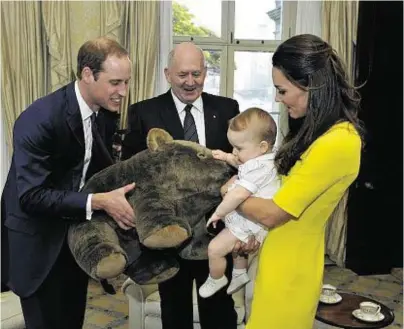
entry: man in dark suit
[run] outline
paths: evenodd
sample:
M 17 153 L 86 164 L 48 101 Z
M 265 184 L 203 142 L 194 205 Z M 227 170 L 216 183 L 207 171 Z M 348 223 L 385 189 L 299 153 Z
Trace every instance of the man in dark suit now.
M 2 253 L 2 281 L 20 297 L 27 329 L 82 329 L 85 310 L 88 278 L 75 262 L 67 244 L 66 237 L 69 224 L 78 221 L 91 220 L 92 210 L 105 210 L 124 230 L 133 227 L 133 210 L 124 195 L 134 187 L 134 183 L 106 193 L 94 194 L 82 193 L 80 189 L 91 175 L 111 164 L 111 136 L 121 102 L 127 91 L 127 83 L 131 76 L 131 64 L 127 52 L 115 41 L 105 37 L 86 42 L 80 49 L 78 55 L 77 81 L 69 84 L 31 104 L 17 119 L 14 126 L 12 163 L 2 195 L 2 229 L 6 233 L 1 245 L 7 251 Z
M 227 139 L 228 121 L 239 113 L 238 102 L 232 99 L 208 94 L 202 92 L 206 73 L 206 68 L 203 53 L 200 48 L 191 43 L 183 43 L 176 46 L 169 55 L 168 66 L 165 70 L 166 79 L 171 85 L 171 89 L 166 93 L 154 98 L 131 105 L 128 111 L 128 126 L 130 132 L 124 138 L 121 158 L 126 159 L 146 148 L 146 137 L 149 130 L 156 127 L 164 129 L 170 133 L 174 139 L 184 139 L 198 142 L 212 149 L 220 149 L 226 152 L 231 152 L 232 148 Z M 187 260 L 178 258 L 180 269 L 177 275 L 171 279 L 159 285 L 163 329 L 193 329 L 193 305 L 192 301 L 193 281 L 195 280 L 198 290 L 209 275 L 208 260 Z M 226 288 L 209 298 L 203 299 L 198 295 L 199 318 L 202 329 L 235 329 L 237 325 L 237 318 L 232 297 L 226 294 Z M 227 276 L 231 276 L 232 261 L 229 256 Z

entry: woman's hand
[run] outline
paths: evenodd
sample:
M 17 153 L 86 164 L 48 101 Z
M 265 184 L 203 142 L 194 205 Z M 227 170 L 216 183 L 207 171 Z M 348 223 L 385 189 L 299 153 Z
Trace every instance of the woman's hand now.
M 260 245 L 260 243 L 255 239 L 254 235 L 250 235 L 247 243 L 245 243 L 241 241 L 237 241 L 234 247 L 232 252 L 236 254 L 250 254 L 255 252 L 259 249 Z

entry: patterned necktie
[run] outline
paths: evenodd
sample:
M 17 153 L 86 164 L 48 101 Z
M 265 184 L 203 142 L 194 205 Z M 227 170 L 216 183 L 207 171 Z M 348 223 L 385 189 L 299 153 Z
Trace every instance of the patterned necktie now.
M 199 141 L 195 123 L 194 118 L 191 112 L 191 110 L 193 106 L 192 104 L 188 104 L 184 109 L 186 113 L 184 121 L 184 138 L 185 140 L 194 142 L 199 143 Z
M 93 132 L 95 128 L 96 130 L 96 114 L 97 113 L 93 112 L 90 117 L 91 121 L 92 130 Z
M 86 176 L 86 180 L 90 178 L 94 173 L 99 171 L 109 165 L 113 164 L 114 162 L 111 156 L 106 147 L 102 137 L 101 137 L 97 123 L 97 116 L 95 112 L 90 116 L 91 122 L 91 128 L 93 140 L 92 145 L 91 159 L 88 168 Z
M 96 113 L 94 112 L 91 116 L 91 121 L 93 140 L 94 140 L 98 142 L 102 141 L 103 143 L 105 140 L 105 136 L 102 129 L 101 130 L 98 124 L 97 125 L 97 120 L 99 123 L 99 119 Z

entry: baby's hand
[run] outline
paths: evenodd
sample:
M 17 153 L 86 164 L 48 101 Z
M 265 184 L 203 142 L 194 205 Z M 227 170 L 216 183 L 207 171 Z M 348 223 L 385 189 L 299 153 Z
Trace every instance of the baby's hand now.
M 227 159 L 227 153 L 224 152 L 220 150 L 212 150 L 212 156 L 216 159 L 224 161 L 228 160 Z
M 211 223 L 215 229 L 216 228 L 217 222 L 218 221 L 222 219 L 220 218 L 222 217 L 218 216 L 215 212 L 209 219 L 206 226 L 207 228 Z

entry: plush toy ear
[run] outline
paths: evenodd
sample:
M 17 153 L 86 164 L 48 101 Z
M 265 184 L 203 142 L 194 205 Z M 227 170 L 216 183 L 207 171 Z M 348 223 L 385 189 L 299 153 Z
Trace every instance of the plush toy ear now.
M 173 141 L 173 137 L 170 134 L 164 130 L 159 128 L 152 128 L 149 132 L 147 136 L 147 145 L 149 150 L 154 151 L 158 150 L 160 148 L 165 144 Z

